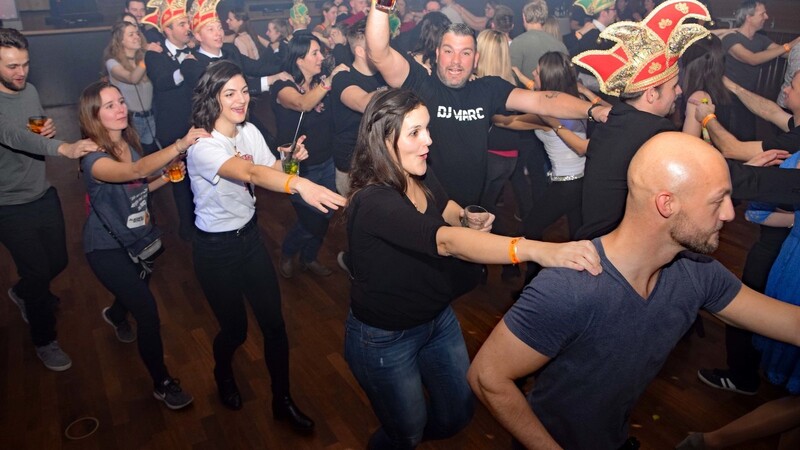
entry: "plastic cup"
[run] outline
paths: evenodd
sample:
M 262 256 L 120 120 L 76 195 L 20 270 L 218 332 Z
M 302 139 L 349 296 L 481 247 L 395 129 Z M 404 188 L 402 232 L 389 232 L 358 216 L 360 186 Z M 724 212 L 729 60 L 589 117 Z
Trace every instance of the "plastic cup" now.
M 281 163 L 284 173 L 291 175 L 299 175 L 299 161 L 294 157 L 290 151 L 292 144 L 290 143 L 279 146 L 279 150 L 281 161 Z
M 464 208 L 464 214 L 461 218 L 461 226 L 476 229 L 482 229 L 484 225 L 489 218 L 489 212 L 484 208 L 478 205 L 469 205 Z

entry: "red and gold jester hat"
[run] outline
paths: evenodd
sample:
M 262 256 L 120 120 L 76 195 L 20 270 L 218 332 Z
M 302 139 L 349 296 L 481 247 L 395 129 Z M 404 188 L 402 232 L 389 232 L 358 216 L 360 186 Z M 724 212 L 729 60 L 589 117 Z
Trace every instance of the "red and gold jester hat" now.
M 187 0 L 149 0 L 147 4 L 147 8 L 156 8 L 153 12 L 145 16 L 141 22 L 154 26 L 161 31 L 172 22 L 178 19 L 186 16 L 186 6 Z
M 208 23 L 214 21 L 220 21 L 219 17 L 217 13 L 217 6 L 221 0 L 194 0 L 189 14 L 191 18 L 191 29 L 196 32 L 198 30 Z
M 612 24 L 601 33 L 599 37 L 617 42 L 610 50 L 592 50 L 581 53 L 572 59 L 574 63 L 589 70 L 597 78 L 602 92 L 612 96 L 640 92 L 652 87 L 662 84 L 678 74 L 678 59 L 691 44 L 709 35 L 709 30 L 698 24 L 687 24 L 683 21 L 691 18 L 707 21 L 711 20 L 709 12 L 704 5 L 694 0 L 669 0 L 655 8 L 645 19 L 638 23 L 625 21 Z
M 612 7 L 616 4 L 616 0 L 576 0 L 573 5 L 581 7 L 588 16 L 594 16 L 603 10 L 608 9 Z

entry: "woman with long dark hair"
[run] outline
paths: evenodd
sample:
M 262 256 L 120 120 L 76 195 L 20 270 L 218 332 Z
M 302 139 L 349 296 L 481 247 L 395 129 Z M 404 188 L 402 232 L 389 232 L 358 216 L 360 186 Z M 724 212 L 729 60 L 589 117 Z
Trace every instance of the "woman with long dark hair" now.
M 148 193 L 168 183 L 160 176 L 162 168 L 186 153 L 187 148 L 199 137 L 208 135 L 203 130 L 193 129 L 183 138 L 164 149 L 143 157 L 137 133 L 128 121 L 128 109 L 124 98 L 118 88 L 106 82 L 94 82 L 82 92 L 79 102 L 79 120 L 82 134 L 96 143 L 103 151 L 85 156 L 81 161 L 89 202 L 89 215 L 83 231 L 83 245 L 90 268 L 100 281 L 115 297 L 113 304 L 102 310 L 102 319 L 114 327 L 118 340 L 127 343 L 137 341 L 139 353 L 153 381 L 153 395 L 171 409 L 181 409 L 192 402 L 192 396 L 182 390 L 178 380 L 171 377 L 164 363 L 163 346 L 160 333 L 160 322 L 155 298 L 148 285 L 149 276 L 142 277 L 141 267 L 131 259 L 128 248 L 140 241 L 160 234 L 150 219 L 148 208 Z M 137 322 L 138 337 L 128 321 L 129 312 Z
M 523 229 L 525 237 L 531 239 L 542 239 L 545 229 L 563 215 L 567 215 L 569 234 L 571 239 L 581 224 L 582 189 L 585 161 L 585 155 L 589 141 L 586 135 L 586 120 L 560 119 L 528 114 L 520 116 L 512 116 L 520 122 L 530 122 L 515 129 L 534 129 L 537 137 L 543 143 L 549 159 L 551 167 L 548 177 L 550 182 L 545 191 L 534 199 L 530 212 L 523 217 Z M 568 56 L 558 52 L 548 52 L 541 57 L 537 68 L 534 72 L 534 84 L 538 90 L 564 92 L 570 95 L 600 103 L 600 98 L 579 85 L 575 68 Z M 528 278 L 538 273 L 540 267 L 535 264 L 528 264 Z
M 678 109 L 683 113 L 683 122 L 682 131 L 697 137 L 702 137 L 702 126 L 695 116 L 696 105 L 689 100 L 700 102 L 705 100 L 715 105 L 715 113 L 719 121 L 727 127 L 730 123 L 730 113 L 731 97 L 729 92 L 723 84 L 723 78 L 725 71 L 725 53 L 720 39 L 711 33 L 707 38 L 699 40 L 686 49 L 680 60 L 679 82 L 683 93 L 680 102 L 683 107 Z
M 451 23 L 450 19 L 441 12 L 430 12 L 424 16 L 418 25 L 420 28 L 420 33 L 419 38 L 412 48 L 410 54 L 416 62 L 424 67 L 431 73 L 436 61 L 436 51 L 442 36 Z
M 240 69 L 231 62 L 221 61 L 209 65 L 193 92 L 192 124 L 211 133 L 211 137 L 199 140 L 189 151 L 187 160 L 194 197 L 197 229 L 193 244 L 193 259 L 196 275 L 220 327 L 213 345 L 215 363 L 214 374 L 221 400 L 226 407 L 235 410 L 241 409 L 242 401 L 232 369 L 232 360 L 235 352 L 247 337 L 247 317 L 244 300 L 248 301 L 264 338 L 264 356 L 272 384 L 272 411 L 276 420 L 288 420 L 295 430 L 302 433 L 311 433 L 315 424 L 294 403 L 290 394 L 288 341 L 282 315 L 280 290 L 273 266 L 256 223 L 254 186 L 302 197 L 309 206 L 324 212 L 337 208 L 345 203 L 341 196 L 304 178 L 285 174 L 256 128 L 246 120 L 250 98 L 246 82 Z M 295 153 L 295 158 L 302 159 L 308 156 L 300 138 Z
M 143 35 L 136 24 L 123 21 L 113 25 L 111 40 L 104 52 L 105 67 L 109 75 L 109 81 L 121 91 L 132 115 L 132 122 L 139 136 L 141 144 L 147 154 L 157 149 L 155 142 L 155 117 L 152 110 L 153 86 L 146 74 L 146 67 L 144 61 L 145 51 L 151 51 L 162 52 L 161 46 L 156 43 L 147 44 Z
M 273 102 L 272 106 L 276 119 L 278 141 L 284 143 L 291 142 L 299 123 L 299 133 L 307 136 L 305 143 L 309 156 L 300 166 L 300 173 L 306 178 L 330 189 L 335 190 L 335 174 L 330 144 L 332 137 L 333 122 L 327 100 L 333 78 L 342 70 L 350 70 L 345 64 L 338 65 L 327 78 L 322 72 L 323 56 L 319 39 L 309 34 L 297 34 L 288 44 L 283 69 L 292 76 L 293 80 L 275 82 L 271 88 Z M 298 254 L 300 267 L 319 276 L 327 276 L 332 273 L 330 269 L 318 261 L 317 257 L 328 228 L 331 213 L 323 213 L 311 207 L 299 197 L 293 196 L 291 200 L 298 219 L 288 233 L 283 242 L 278 270 L 283 277 L 289 278 L 294 275 L 294 259 Z
M 429 115 L 423 102 L 411 91 L 401 89 L 381 92 L 375 95 L 366 108 L 361 124 L 352 164 L 350 202 L 347 209 L 347 229 L 352 265 L 351 310 L 346 322 L 345 357 L 354 375 L 366 393 L 381 424 L 370 438 L 368 448 L 413 448 L 424 439 L 442 439 L 452 436 L 469 423 L 473 409 L 473 396 L 466 380 L 469 359 L 460 328 L 450 303 L 466 291 L 462 279 L 474 271 L 474 265 L 465 261 L 490 264 L 536 260 L 545 266 L 563 266 L 599 273 L 599 258 L 589 242 L 553 244 L 503 237 L 488 233 L 493 217 L 489 214 L 481 221 L 468 220 L 469 227 L 460 226 L 465 210 L 449 199 L 426 162 L 431 139 L 428 131 Z

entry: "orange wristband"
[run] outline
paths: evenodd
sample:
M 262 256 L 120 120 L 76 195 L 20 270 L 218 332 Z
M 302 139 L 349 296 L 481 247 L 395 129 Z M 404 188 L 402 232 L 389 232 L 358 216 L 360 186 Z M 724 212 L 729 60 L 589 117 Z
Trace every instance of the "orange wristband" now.
M 525 85 L 527 89 L 532 90 L 534 89 L 534 82 L 533 80 L 529 80 Z
M 517 251 L 518 251 L 517 246 L 517 242 L 524 238 L 520 237 L 511 239 L 509 246 L 509 257 L 512 264 L 519 264 L 520 262 Z
M 284 186 L 284 190 L 286 194 L 292 195 L 292 193 L 289 186 L 290 181 L 298 175 L 289 175 L 286 180 Z
M 708 123 L 709 122 L 713 119 L 716 119 L 717 117 L 714 113 L 710 113 L 712 114 L 709 114 L 702 120 L 701 125 L 704 128 L 706 128 Z
M 597 97 L 590 102 L 594 105 L 595 105 L 600 103 L 601 99 L 599 96 Z
M 789 53 L 791 50 L 792 49 L 790 45 L 786 43 L 782 45 L 786 53 Z

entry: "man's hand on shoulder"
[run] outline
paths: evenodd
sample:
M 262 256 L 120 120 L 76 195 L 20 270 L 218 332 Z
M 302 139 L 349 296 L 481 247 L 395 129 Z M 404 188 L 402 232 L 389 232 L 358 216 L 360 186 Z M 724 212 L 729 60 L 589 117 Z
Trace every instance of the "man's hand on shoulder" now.
M 86 154 L 101 150 L 97 144 L 87 138 L 73 143 L 62 143 L 58 148 L 59 155 L 71 159 L 77 159 L 86 155 Z

